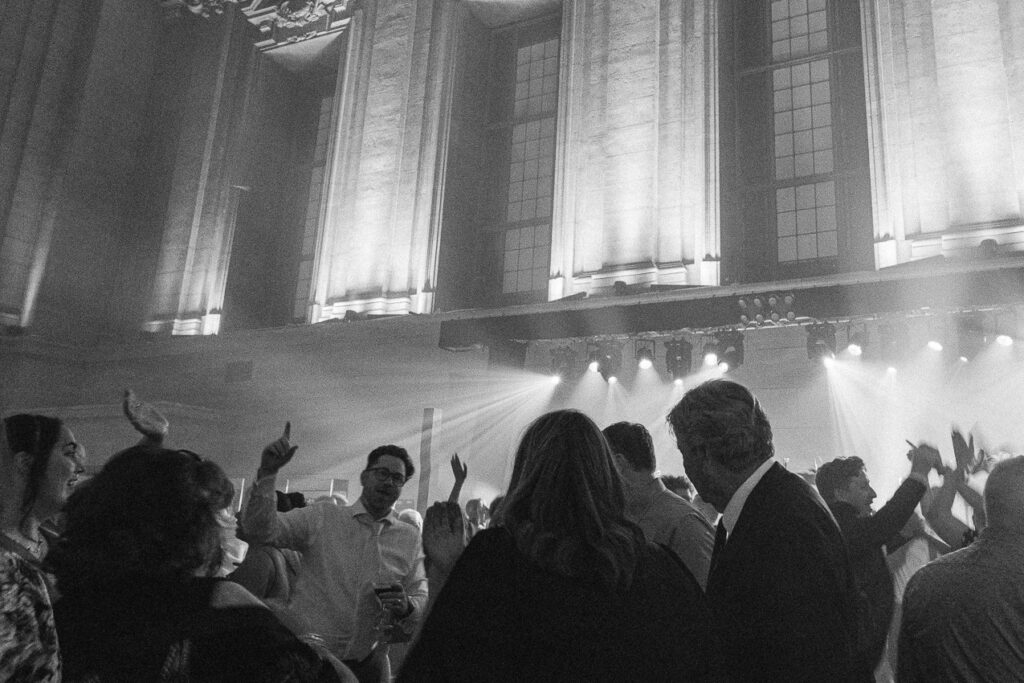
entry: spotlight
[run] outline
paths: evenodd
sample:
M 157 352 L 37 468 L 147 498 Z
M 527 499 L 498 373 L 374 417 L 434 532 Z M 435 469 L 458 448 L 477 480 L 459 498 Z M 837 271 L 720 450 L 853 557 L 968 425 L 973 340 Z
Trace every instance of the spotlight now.
M 591 344 L 588 350 L 588 370 L 591 372 L 599 372 L 601 354 L 599 346 Z
M 835 325 L 827 323 L 817 323 L 809 325 L 807 329 L 807 349 L 808 359 L 814 360 L 827 357 L 834 358 L 836 349 Z
M 831 367 L 835 364 L 836 360 L 833 356 L 826 355 L 822 359 L 823 364 L 827 367 Z
M 610 384 L 614 384 L 618 381 L 616 376 L 612 375 L 611 375 L 607 377 L 607 382 Z
M 551 374 L 555 384 L 559 383 L 562 379 L 568 379 L 574 376 L 576 364 L 576 357 L 574 349 L 569 346 L 562 346 L 551 350 L 552 359 Z
M 674 380 L 674 384 L 677 386 L 682 386 L 683 384 L 683 378 L 679 377 L 675 379 Z
M 738 368 L 743 364 L 744 358 L 744 338 L 742 333 L 737 330 L 727 330 L 718 334 L 719 352 L 719 360 L 726 365 L 725 372 Z
M 942 343 L 936 340 L 932 340 L 927 343 L 928 348 L 934 351 L 938 352 L 943 350 L 943 346 Z
M 635 356 L 638 362 L 638 367 L 642 369 L 650 369 L 653 365 L 655 353 L 655 344 L 653 340 L 637 340 L 635 343 Z
M 860 357 L 863 353 L 864 348 L 867 346 L 867 339 L 866 328 L 857 329 L 857 331 L 851 331 L 852 322 L 847 328 L 848 343 L 846 349 L 847 353 L 855 357 Z
M 705 366 L 712 367 L 717 365 L 719 361 L 719 345 L 717 339 L 712 338 L 711 340 L 705 342 L 702 349 L 703 362 Z
M 888 366 L 886 370 L 886 371 L 889 375 L 893 375 L 897 373 L 897 369 L 893 366 Z
M 665 358 L 666 370 L 673 379 L 680 383 L 683 377 L 689 374 L 691 368 L 692 352 L 692 344 L 682 339 L 676 339 L 665 342 Z
M 959 355 L 959 360 L 961 363 L 965 363 L 969 362 L 969 359 L 965 356 L 961 355 L 960 357 Z
M 597 370 L 606 381 L 613 383 L 621 367 L 622 355 L 622 343 L 609 340 L 598 343 Z
M 879 325 L 880 353 L 882 360 L 891 366 L 895 366 L 904 357 L 907 347 L 907 340 L 909 336 L 909 328 L 906 322 L 902 320 L 892 320 L 890 323 Z
M 1001 334 L 996 337 L 996 342 L 1003 346 L 1011 346 L 1013 343 L 1013 339 L 1009 335 Z
M 956 319 L 959 356 L 967 360 L 974 358 L 982 351 L 985 345 L 985 322 L 982 314 L 973 313 L 961 315 Z
M 555 385 L 556 385 L 560 384 L 562 380 L 561 376 L 560 376 L 556 374 L 550 377 L 551 383 Z

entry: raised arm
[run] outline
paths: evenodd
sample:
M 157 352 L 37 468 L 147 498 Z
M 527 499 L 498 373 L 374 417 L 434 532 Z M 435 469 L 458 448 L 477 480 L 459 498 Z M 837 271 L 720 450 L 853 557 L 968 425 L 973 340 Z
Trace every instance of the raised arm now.
M 298 447 L 290 443 L 290 422 L 287 422 L 282 436 L 264 448 L 257 473 L 242 519 L 242 523 L 246 536 L 249 541 L 302 550 L 308 546 L 316 532 L 316 512 L 313 506 L 279 514 L 276 509 L 276 476 L 279 470 L 292 459 Z
M 457 453 L 452 456 L 450 461 L 455 481 L 453 488 L 448 498 L 448 502 L 458 504 L 462 489 L 468 475 L 468 465 L 462 462 Z

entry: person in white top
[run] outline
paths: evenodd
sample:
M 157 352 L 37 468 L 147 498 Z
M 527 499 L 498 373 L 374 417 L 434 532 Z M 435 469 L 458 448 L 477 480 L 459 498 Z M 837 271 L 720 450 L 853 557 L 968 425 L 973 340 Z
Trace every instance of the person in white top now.
M 290 423 L 283 436 L 264 449 L 256 480 L 241 524 L 252 541 L 301 551 L 302 566 L 287 609 L 294 629 L 321 643 L 353 670 L 360 681 L 388 681 L 390 674 L 386 644 L 408 638 L 426 605 L 427 586 L 420 535 L 414 526 L 398 518 L 393 508 L 402 488 L 415 471 L 409 454 L 401 447 L 389 445 L 376 448 L 368 455 L 366 467 L 360 477 L 362 492 L 355 504 L 344 507 L 325 502 L 277 514 L 274 489 L 278 470 L 291 460 L 297 448 L 290 443 Z

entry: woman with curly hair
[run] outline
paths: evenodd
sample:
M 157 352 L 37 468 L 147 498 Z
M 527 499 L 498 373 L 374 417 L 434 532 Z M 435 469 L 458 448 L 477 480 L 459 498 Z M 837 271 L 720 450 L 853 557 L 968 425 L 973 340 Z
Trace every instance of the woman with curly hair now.
M 218 681 L 336 681 L 342 672 L 288 632 L 262 604 L 237 584 L 213 576 L 220 563 L 220 533 L 215 514 L 231 500 L 233 489 L 220 467 L 190 452 L 169 450 L 150 444 L 142 444 L 116 454 L 97 475 L 73 495 L 66 506 L 66 529 L 51 559 L 62 596 L 55 609 L 66 680 L 109 681 L 203 680 Z
M 0 578 L 0 680 L 60 681 L 61 673 L 57 634 L 54 625 L 49 578 L 42 565 L 49 544 L 42 532 L 42 524 L 60 512 L 84 467 L 84 452 L 69 429 L 57 418 L 38 415 L 20 414 L 3 419 L 0 431 Z
M 641 529 L 626 519 L 623 491 L 606 440 L 592 420 L 578 411 L 564 410 L 544 414 L 528 428 L 517 451 L 508 494 L 492 527 L 478 532 L 455 564 L 399 677 L 404 681 L 537 680 L 700 680 L 709 674 L 709 617 L 701 588 L 682 563 L 666 548 L 645 542 Z

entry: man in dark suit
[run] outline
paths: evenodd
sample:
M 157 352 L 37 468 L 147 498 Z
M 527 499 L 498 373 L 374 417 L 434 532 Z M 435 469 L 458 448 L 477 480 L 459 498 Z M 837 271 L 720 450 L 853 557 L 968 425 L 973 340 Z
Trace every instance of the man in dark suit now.
M 871 676 L 857 656 L 855 587 L 848 555 L 839 528 L 818 493 L 802 479 L 775 463 L 771 427 L 757 399 L 743 386 L 727 380 L 713 380 L 690 390 L 668 415 L 687 473 L 702 498 L 722 512 L 706 590 L 722 655 L 721 672 L 733 681 L 871 681 Z
M 815 483 L 840 527 L 848 547 L 857 587 L 861 595 L 859 623 L 865 665 L 873 670 L 881 661 L 894 611 L 895 597 L 893 581 L 886 559 L 887 552 L 892 552 L 909 539 L 900 534 L 928 489 L 928 474 L 933 468 L 941 474 L 944 470 L 939 452 L 931 446 L 922 445 L 910 451 L 911 472 L 889 501 L 876 513 L 871 506 L 876 494 L 869 482 L 863 460 L 858 457 L 837 458 L 821 466 L 816 473 Z

